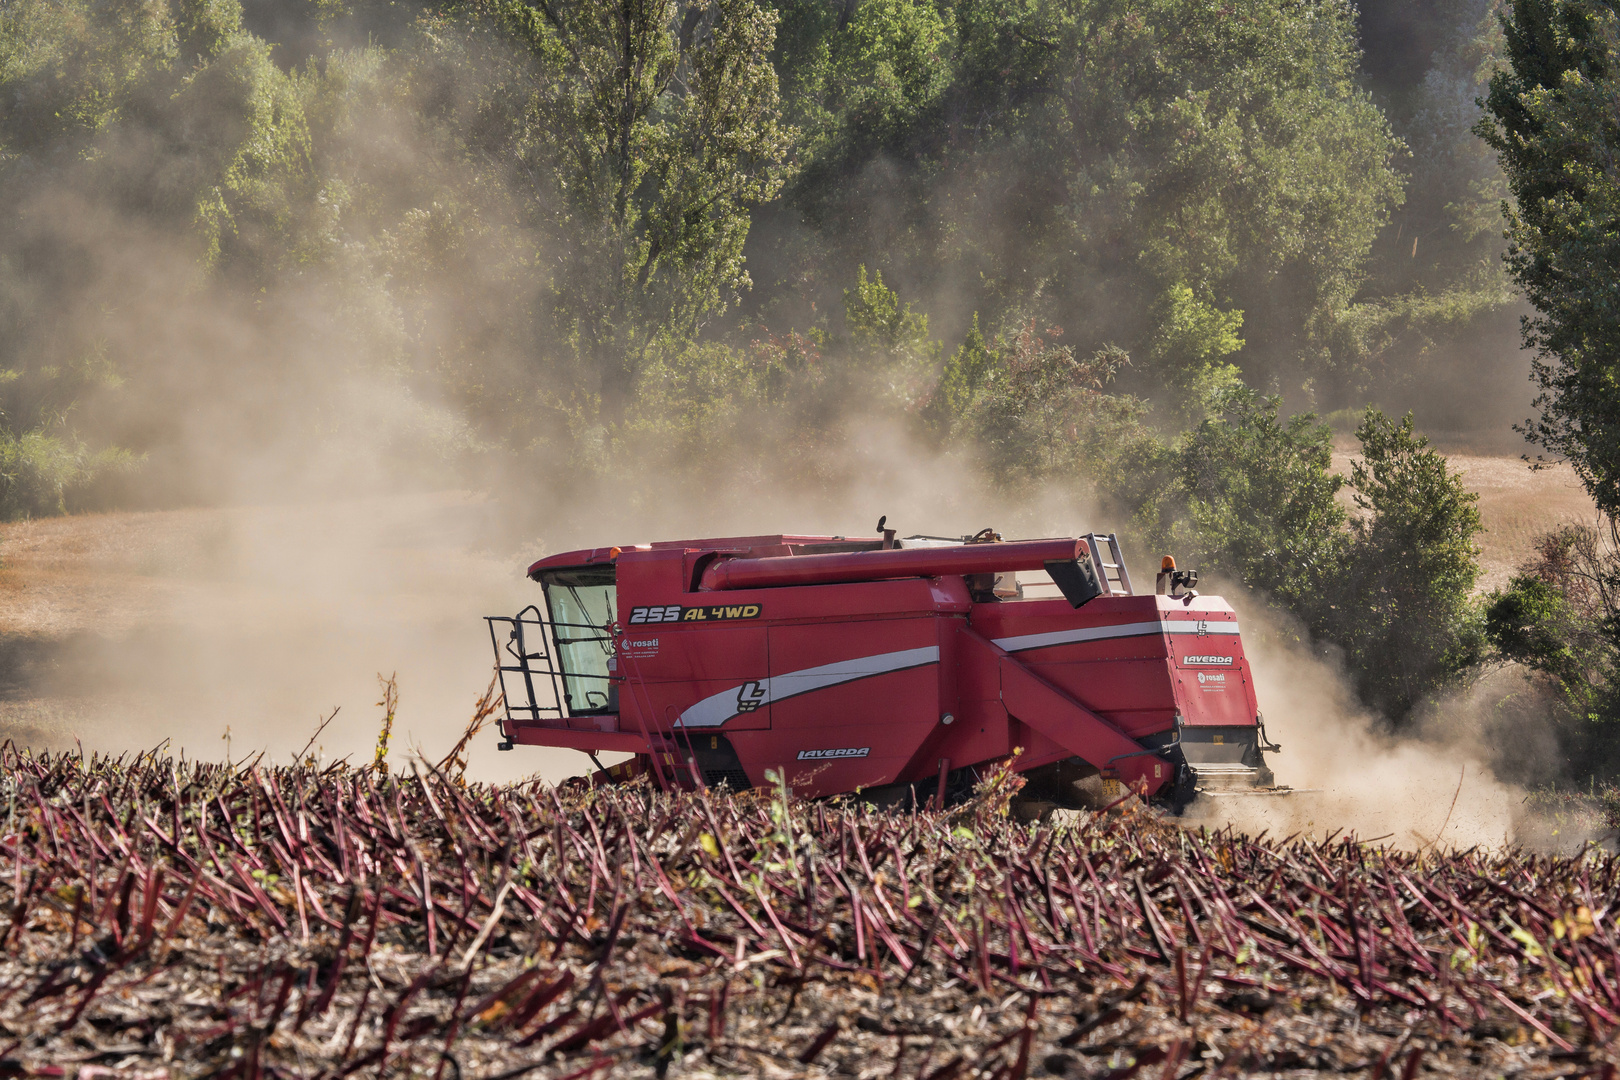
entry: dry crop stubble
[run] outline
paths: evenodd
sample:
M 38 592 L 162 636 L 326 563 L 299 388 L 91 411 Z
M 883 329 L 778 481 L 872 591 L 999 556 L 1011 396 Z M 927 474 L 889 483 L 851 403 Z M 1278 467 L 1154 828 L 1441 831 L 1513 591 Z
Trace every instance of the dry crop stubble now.
M 0 1055 L 7 1075 L 72 1076 L 88 1064 L 154 1077 L 230 1077 L 708 1075 L 972 1077 L 1236 1075 L 1262 1068 L 1298 1074 L 1608 1076 L 1620 1010 L 1613 900 L 1620 863 L 1601 851 L 1570 860 L 1512 850 L 1410 853 L 1363 845 L 1344 837 L 1284 843 L 1178 828 L 1140 811 L 1027 828 L 996 812 L 1003 790 L 942 814 L 895 815 L 758 793 L 658 794 L 644 787 L 562 791 L 542 784 L 466 785 L 443 772 L 205 764 L 149 755 L 123 759 L 22 753 L 5 746 L 4 960 L 0 960 Z

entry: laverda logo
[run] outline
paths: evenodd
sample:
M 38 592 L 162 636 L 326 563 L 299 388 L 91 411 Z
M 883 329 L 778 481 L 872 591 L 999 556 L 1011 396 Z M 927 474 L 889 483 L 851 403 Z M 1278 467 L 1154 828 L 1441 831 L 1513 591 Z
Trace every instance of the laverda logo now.
M 798 752 L 797 759 L 802 761 L 856 758 L 864 758 L 868 756 L 870 751 L 870 747 L 816 750 L 806 750 Z
M 765 702 L 768 691 L 758 681 L 751 681 L 743 684 L 738 691 L 736 706 L 736 711 L 740 714 L 750 713 L 757 710 Z
M 633 625 L 684 622 L 714 621 L 758 618 L 763 610 L 760 604 L 742 604 L 738 605 L 716 605 L 684 607 L 680 605 L 649 606 L 637 606 L 632 608 L 629 623 Z
M 1229 667 L 1233 665 L 1235 659 L 1231 656 L 1209 655 L 1188 655 L 1183 658 L 1183 664 L 1189 666 L 1208 666 Z

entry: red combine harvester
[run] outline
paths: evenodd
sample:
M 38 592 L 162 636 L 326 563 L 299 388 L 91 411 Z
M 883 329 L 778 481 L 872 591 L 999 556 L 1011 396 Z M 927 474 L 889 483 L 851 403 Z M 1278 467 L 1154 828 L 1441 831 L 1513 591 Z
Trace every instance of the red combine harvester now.
M 958 539 L 896 536 L 879 521 L 879 537 L 757 535 L 573 551 L 541 559 L 527 571 L 543 588 L 545 607 L 488 619 L 507 705 L 501 749 L 520 744 L 576 749 L 592 756 L 600 784 L 646 775 L 661 788 L 764 785 L 767 770 L 783 770 L 787 784 L 808 797 L 854 793 L 894 805 L 945 804 L 970 791 L 983 772 L 1008 758 L 1026 780 L 1025 799 L 1094 808 L 1130 790 L 1180 809 L 1200 790 L 1276 790 L 1263 756 L 1269 750 L 1235 616 L 1224 600 L 1196 592 L 1197 576 L 1166 561 L 1155 593 L 1135 593 L 1115 535 L 1003 542 L 991 532 Z M 609 769 L 595 759 L 604 750 L 636 755 Z

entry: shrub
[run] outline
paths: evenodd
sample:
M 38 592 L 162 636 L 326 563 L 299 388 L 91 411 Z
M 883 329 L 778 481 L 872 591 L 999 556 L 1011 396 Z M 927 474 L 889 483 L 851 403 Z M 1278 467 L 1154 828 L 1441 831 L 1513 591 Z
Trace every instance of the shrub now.
M 1491 593 L 1484 617 L 1487 637 L 1502 658 L 1523 665 L 1533 681 L 1549 688 L 1572 716 L 1590 720 L 1610 719 L 1617 713 L 1613 684 L 1620 655 L 1620 631 L 1617 627 L 1616 591 L 1620 584 L 1620 555 L 1612 534 L 1607 537 L 1590 525 L 1566 524 L 1536 539 L 1536 557 L 1523 566 L 1506 588 Z
M 123 471 L 133 467 L 137 459 L 126 451 L 115 449 L 92 452 L 86 445 L 71 437 L 50 435 L 38 429 L 18 435 L 0 427 L 0 517 L 9 520 L 67 512 L 70 494 L 105 473 Z
M 1241 387 L 1223 394 L 1218 412 L 1185 437 L 1176 459 L 1186 510 L 1176 531 L 1203 568 L 1237 579 L 1297 615 L 1317 639 L 1341 649 L 1362 699 L 1399 724 L 1429 695 L 1460 680 L 1483 659 L 1482 611 L 1470 595 L 1479 572 L 1474 537 L 1481 527 L 1475 497 L 1414 428 L 1410 414 L 1397 424 L 1369 407 L 1357 432 L 1362 448 L 1349 482 L 1358 514 L 1351 518 L 1337 497 L 1346 480 L 1332 472 L 1332 431 L 1309 414 L 1281 420 L 1278 400 Z
M 1324 583 L 1341 567 L 1348 542 L 1345 511 L 1336 498 L 1345 480 L 1331 472 L 1332 431 L 1308 414 L 1280 420 L 1280 400 L 1240 386 L 1219 397 L 1216 412 L 1185 437 L 1176 458 L 1178 478 L 1184 494 L 1186 514 L 1177 545 L 1192 551 L 1199 565 L 1268 594 L 1310 623 L 1320 623 Z
M 1399 721 L 1432 692 L 1457 682 L 1481 660 L 1485 644 L 1481 606 L 1472 596 L 1480 572 L 1474 538 L 1482 528 L 1476 499 L 1426 438 L 1415 434 L 1410 413 L 1398 424 L 1370 407 L 1358 432 L 1363 456 L 1352 463 L 1351 487 L 1360 513 L 1351 520 L 1351 539 L 1344 568 L 1323 585 L 1325 592 L 1338 598 L 1323 619 L 1323 634 L 1344 648 L 1364 700 Z

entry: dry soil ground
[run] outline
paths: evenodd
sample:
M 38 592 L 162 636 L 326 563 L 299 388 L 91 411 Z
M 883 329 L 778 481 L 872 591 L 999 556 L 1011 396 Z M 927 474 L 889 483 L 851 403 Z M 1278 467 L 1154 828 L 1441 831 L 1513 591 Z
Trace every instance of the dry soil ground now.
M 284 762 L 335 706 L 343 710 L 320 739 L 329 756 L 369 757 L 379 725 L 377 675 L 399 671 L 400 705 L 395 751 L 403 755 L 418 743 L 431 754 L 452 744 L 489 677 L 489 642 L 481 616 L 514 609 L 524 590 L 524 552 L 490 553 L 479 546 L 488 532 L 486 503 L 460 492 L 313 505 L 86 515 L 14 523 L 0 527 L 0 731 L 35 746 L 85 745 L 113 752 L 151 747 L 166 738 L 192 756 L 220 757 L 228 739 L 235 754 L 264 747 Z M 565 776 L 583 762 L 495 752 L 491 739 L 479 749 L 474 772 L 491 779 L 549 771 Z

